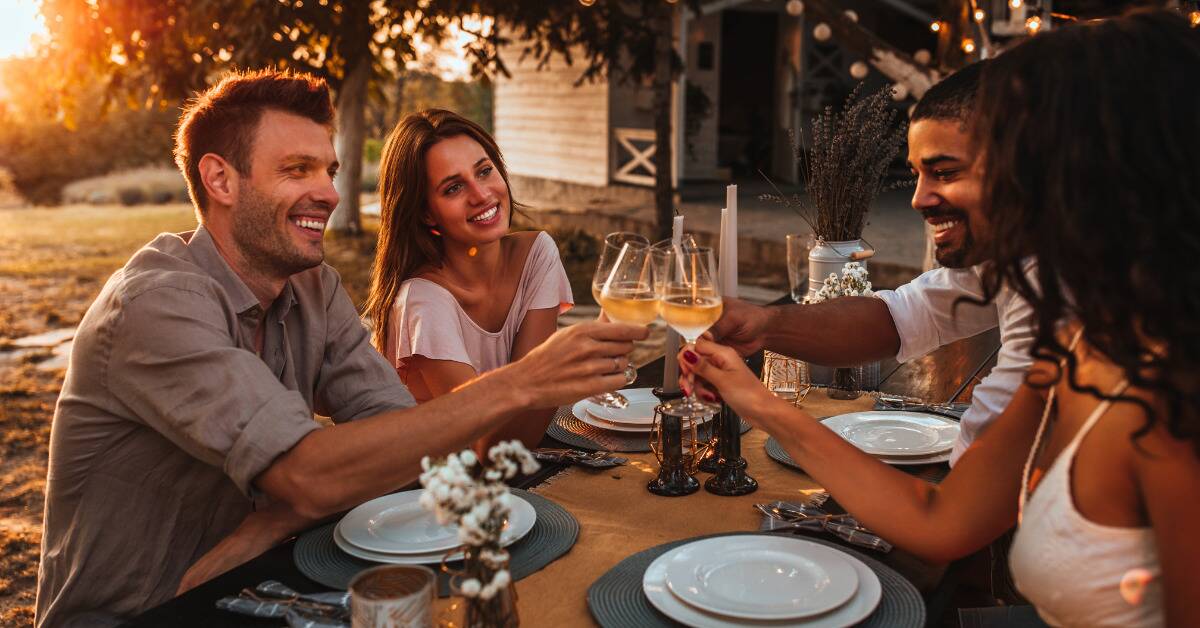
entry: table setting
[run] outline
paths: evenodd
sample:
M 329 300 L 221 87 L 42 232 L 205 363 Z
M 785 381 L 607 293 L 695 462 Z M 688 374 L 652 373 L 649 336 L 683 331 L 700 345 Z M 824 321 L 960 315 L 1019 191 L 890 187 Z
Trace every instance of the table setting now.
M 693 340 L 718 318 L 720 298 L 736 294 L 736 263 L 716 267 L 713 254 L 682 233 L 682 217 L 676 217 L 673 239 L 654 245 L 620 234 L 618 248 L 599 264 L 594 288 L 611 319 L 634 316 L 644 325 L 663 314 L 665 299 L 675 298 L 686 316 L 671 318 L 665 358 L 626 375 L 629 386 L 559 408 L 539 450 L 512 449 L 480 457 L 468 450 L 425 464 L 421 488 L 378 497 L 147 614 L 139 625 L 239 625 L 228 609 L 277 609 L 256 590 L 297 592 L 292 599 L 311 607 L 314 593 L 344 591 L 372 568 L 429 569 L 433 580 L 430 607 L 438 625 L 541 625 L 660 626 L 921 626 L 926 619 L 922 594 L 937 586 L 945 567 L 925 564 L 896 549 L 840 511 L 775 441 L 721 405 L 684 397 L 678 389 L 677 348 Z M 925 413 L 918 400 L 867 395 L 845 400 L 793 391 L 795 402 L 851 443 L 892 465 L 915 470 L 942 468 L 958 431 L 949 406 Z M 446 622 L 446 612 L 465 603 L 468 608 L 493 609 L 492 621 Z M 221 620 L 196 623 L 217 599 L 225 599 Z M 720 258 L 736 260 L 736 238 L 721 236 Z M 470 503 L 450 496 L 456 487 L 488 495 Z M 736 186 L 731 186 L 734 211 L 723 214 L 723 226 L 736 221 Z M 711 474 L 702 491 L 694 476 L 706 469 Z M 537 460 L 550 468 L 531 475 Z

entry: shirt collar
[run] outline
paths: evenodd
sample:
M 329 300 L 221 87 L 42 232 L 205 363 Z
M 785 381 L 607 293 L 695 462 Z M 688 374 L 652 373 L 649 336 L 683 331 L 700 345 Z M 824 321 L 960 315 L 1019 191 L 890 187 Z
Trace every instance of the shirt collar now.
M 204 226 L 200 224 L 187 242 L 187 246 L 197 264 L 216 280 L 229 297 L 239 315 L 261 307 L 258 299 L 229 265 L 217 249 L 210 233 Z M 290 284 L 284 291 L 291 295 Z

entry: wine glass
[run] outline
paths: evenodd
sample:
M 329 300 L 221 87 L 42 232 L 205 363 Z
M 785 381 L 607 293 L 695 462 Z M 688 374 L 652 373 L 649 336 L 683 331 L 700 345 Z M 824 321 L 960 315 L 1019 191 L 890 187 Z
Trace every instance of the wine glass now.
M 649 244 L 648 239 L 635 233 L 627 232 L 614 232 L 606 236 L 592 283 L 592 295 L 595 301 L 603 307 L 602 290 L 605 282 L 612 273 L 623 248 L 628 244 L 633 249 L 645 249 Z M 628 400 L 618 392 L 613 391 L 589 397 L 588 401 L 601 406 L 620 409 L 628 406 Z M 631 367 L 627 367 L 625 374 L 628 381 L 632 382 L 636 377 L 636 370 Z M 617 320 L 608 308 L 604 308 L 609 320 Z
M 658 267 L 663 269 L 656 277 L 656 291 L 659 301 L 659 312 L 665 322 L 677 332 L 687 344 L 693 347 L 699 336 L 719 320 L 722 312 L 722 300 L 718 290 L 716 268 L 712 249 L 708 247 L 678 245 L 673 246 L 664 263 Z M 670 411 L 687 417 L 694 422 L 700 420 L 706 415 L 719 410 L 719 406 L 698 401 L 692 393 L 686 397 L 669 403 Z

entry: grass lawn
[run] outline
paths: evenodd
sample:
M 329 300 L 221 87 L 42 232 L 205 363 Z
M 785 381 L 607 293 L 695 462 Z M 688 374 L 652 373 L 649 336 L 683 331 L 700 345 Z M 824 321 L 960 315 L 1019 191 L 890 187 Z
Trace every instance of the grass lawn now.
M 17 338 L 76 325 L 109 276 L 123 265 L 130 256 L 159 233 L 188 231 L 197 225 L 190 204 L 126 206 L 77 205 L 59 208 L 0 210 L 0 304 L 0 352 Z M 48 356 L 34 353 L 17 360 L 0 361 L 0 626 L 32 626 L 50 424 L 64 371 L 37 368 L 37 362 Z M 326 260 L 338 270 L 354 303 L 361 307 L 368 291 L 377 222 L 367 217 L 364 234 L 357 236 L 326 236 Z M 598 249 L 597 240 L 581 231 L 552 233 L 558 243 L 578 302 L 591 303 L 590 280 Z

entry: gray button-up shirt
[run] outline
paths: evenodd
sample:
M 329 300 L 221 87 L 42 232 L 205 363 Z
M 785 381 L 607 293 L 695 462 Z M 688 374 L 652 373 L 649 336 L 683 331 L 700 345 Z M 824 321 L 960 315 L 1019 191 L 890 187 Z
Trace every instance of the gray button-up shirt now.
M 209 232 L 202 227 L 191 233 L 159 235 L 111 277 L 82 320 L 52 426 L 43 540 L 37 599 L 38 626 L 103 625 L 140 612 L 171 598 L 187 568 L 239 524 L 254 506 L 253 479 L 312 430 L 320 429 L 313 412 L 342 422 L 415 405 L 393 368 L 375 351 L 334 269 L 324 264 L 292 276 L 267 312 L 218 252 Z M 256 353 L 255 330 L 265 317 L 262 356 Z

